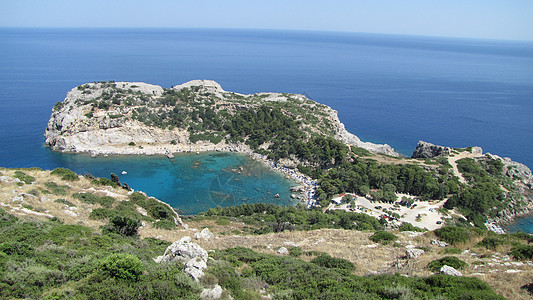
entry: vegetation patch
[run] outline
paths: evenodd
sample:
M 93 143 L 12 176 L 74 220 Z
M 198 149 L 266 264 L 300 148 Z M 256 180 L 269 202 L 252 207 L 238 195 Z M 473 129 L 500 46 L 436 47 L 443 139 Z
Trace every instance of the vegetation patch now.
M 396 240 L 397 240 L 397 236 L 390 232 L 384 231 L 378 231 L 368 238 L 371 240 L 371 241 L 384 244 L 387 244 Z
M 432 261 L 428 264 L 427 268 L 433 271 L 434 272 L 439 272 L 441 268 L 445 265 L 452 267 L 456 269 L 461 269 L 468 265 L 463 261 L 456 257 L 452 256 L 447 256 L 433 261 Z
M 79 180 L 79 176 L 74 172 L 68 169 L 64 168 L 57 168 L 50 172 L 51 175 L 55 175 L 61 177 L 62 180 L 69 181 L 77 181 Z

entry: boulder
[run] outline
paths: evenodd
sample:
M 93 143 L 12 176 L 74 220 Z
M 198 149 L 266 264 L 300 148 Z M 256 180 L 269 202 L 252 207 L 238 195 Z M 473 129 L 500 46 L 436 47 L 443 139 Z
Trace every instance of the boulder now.
M 441 266 L 440 273 L 443 274 L 453 276 L 463 276 L 461 272 L 460 272 L 454 268 L 446 265 L 445 264 L 442 268 Z
M 280 247 L 277 251 L 278 254 L 286 255 L 290 254 L 289 253 L 288 249 L 284 247 Z
M 203 230 L 194 234 L 195 239 L 202 239 L 209 240 L 209 239 L 214 237 L 213 232 L 212 234 L 208 228 L 204 228 Z
M 445 247 L 449 245 L 448 243 L 442 241 L 436 240 L 431 240 L 431 244 L 435 245 L 439 247 Z
M 208 257 L 207 252 L 196 243 L 191 242 L 191 238 L 187 236 L 179 240 L 168 246 L 164 254 L 154 259 L 157 262 L 182 261 L 187 262 L 194 258 L 198 257 L 206 261 Z
M 406 250 L 406 255 L 407 259 L 415 259 L 419 257 L 420 256 L 425 253 L 425 251 L 421 249 L 413 248 Z
M 220 285 L 216 284 L 214 288 L 208 289 L 207 288 L 203 290 L 200 294 L 200 298 L 203 299 L 207 300 L 216 299 L 220 299 L 222 295 L 223 291 Z
M 440 146 L 432 144 L 427 142 L 421 141 L 419 141 L 416 148 L 414 150 L 412 156 L 412 158 L 432 158 L 440 156 L 445 156 L 450 154 L 451 152 L 451 148 L 449 147 Z

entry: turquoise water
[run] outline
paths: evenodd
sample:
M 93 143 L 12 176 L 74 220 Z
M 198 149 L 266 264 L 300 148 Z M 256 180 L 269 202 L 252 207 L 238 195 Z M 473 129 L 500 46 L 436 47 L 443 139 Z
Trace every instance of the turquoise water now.
M 87 155 L 65 154 L 54 153 L 57 165 L 66 165 L 80 174 L 90 174 L 100 177 L 109 177 L 110 173 L 114 173 L 118 175 L 121 181 L 152 196 L 164 201 L 177 208 L 184 214 L 194 214 L 214 207 L 263 202 L 290 205 L 290 187 L 296 184 L 291 180 L 285 179 L 284 175 L 271 169 L 263 163 L 252 159 L 242 154 L 219 152 L 208 152 L 197 154 L 178 154 L 172 159 L 162 156 L 114 156 L 93 158 Z M 125 170 L 128 174 L 120 174 Z M 279 198 L 274 196 L 279 193 Z

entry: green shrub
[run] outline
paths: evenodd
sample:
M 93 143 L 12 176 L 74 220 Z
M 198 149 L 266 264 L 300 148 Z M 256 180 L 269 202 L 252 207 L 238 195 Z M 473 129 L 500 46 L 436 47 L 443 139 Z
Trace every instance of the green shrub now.
M 302 255 L 303 253 L 303 251 L 301 247 L 290 247 L 288 250 L 290 255 L 294 257 L 298 257 Z
M 25 173 L 21 171 L 18 170 L 14 172 L 14 177 L 17 178 L 23 182 L 27 184 L 29 184 L 35 181 L 35 177 L 28 175 Z
M 103 228 L 107 231 L 117 233 L 123 236 L 133 236 L 137 234 L 137 231 L 140 226 L 140 221 L 128 217 L 122 216 L 116 216 L 111 219 L 109 224 Z
M 94 204 L 98 202 L 99 201 L 99 197 L 93 194 L 89 193 L 76 193 L 72 195 L 75 198 L 81 201 L 82 202 L 89 204 Z
M 45 187 L 52 193 L 58 195 L 66 195 L 69 188 L 68 186 L 64 185 L 60 186 L 58 185 L 54 182 L 47 182 L 46 184 L 45 182 Z
M 76 205 L 67 200 L 63 199 L 57 199 L 55 200 L 54 201 L 54 202 L 66 205 L 70 207 L 76 207 Z
M 74 172 L 68 169 L 64 168 L 56 168 L 49 174 L 60 176 L 62 180 L 69 181 L 77 181 L 79 180 L 79 176 Z
M 406 222 L 402 222 L 398 229 L 400 231 L 407 231 L 422 232 L 427 231 L 423 229 L 415 226 L 410 223 Z
M 106 208 L 111 208 L 114 203 L 115 203 L 115 199 L 113 197 L 107 196 L 102 196 L 104 197 L 99 197 L 99 199 L 97 201 L 99 204 Z
M 355 265 L 349 261 L 348 261 L 344 259 L 332 257 L 326 254 L 323 254 L 311 260 L 311 263 L 313 263 L 320 266 L 328 268 L 341 269 L 349 271 L 351 271 L 355 270 Z
M 503 245 L 508 244 L 508 242 L 501 237 L 497 236 L 486 236 L 482 241 L 477 244 L 477 246 L 486 248 L 487 249 L 492 250 L 496 250 L 497 247 Z
M 382 244 L 387 244 L 390 242 L 397 240 L 397 236 L 392 233 L 385 231 L 378 231 L 373 234 L 373 235 L 369 237 L 369 239 L 375 242 L 384 243 Z
M 130 281 L 138 281 L 143 272 L 144 266 L 141 260 L 136 256 L 129 254 L 125 254 L 120 253 L 116 254 L 113 254 L 105 258 L 102 262 L 102 270 L 109 275 L 113 277 L 122 279 Z
M 167 219 L 163 219 L 165 220 L 160 220 L 158 221 L 153 223 L 153 226 L 156 228 L 171 230 L 176 228 L 175 222 L 173 220 Z
M 134 146 L 137 145 L 133 142 L 129 142 L 128 145 L 130 146 Z
M 437 236 L 444 241 L 453 245 L 460 243 L 464 243 L 468 241 L 473 235 L 472 231 L 469 231 L 467 228 L 451 226 L 447 226 L 438 229 L 434 231 Z
M 446 247 L 445 249 L 444 247 L 443 253 L 446 254 L 458 254 L 462 253 L 462 250 L 454 247 Z
M 510 254 L 516 259 L 523 260 L 529 260 L 533 259 L 533 245 L 527 245 L 521 244 L 515 246 L 511 248 Z
M 94 208 L 89 215 L 89 218 L 92 219 L 96 220 L 111 219 L 119 214 L 119 212 L 115 210 L 111 209 L 101 208 Z
M 431 262 L 427 265 L 427 268 L 435 272 L 437 272 L 445 265 L 458 269 L 464 268 L 467 264 L 463 261 L 453 256 L 447 256 L 440 259 L 435 260 Z
M 101 185 L 106 186 L 117 187 L 117 183 L 111 180 L 112 179 L 104 178 L 99 178 L 92 181 L 92 183 L 96 185 Z

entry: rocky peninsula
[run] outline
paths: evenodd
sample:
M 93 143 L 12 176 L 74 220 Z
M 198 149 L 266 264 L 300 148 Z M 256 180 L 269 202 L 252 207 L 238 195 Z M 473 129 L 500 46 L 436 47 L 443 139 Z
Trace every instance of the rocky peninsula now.
M 366 149 L 372 152 L 396 156 L 400 155 L 388 145 L 380 145 L 362 141 L 356 136 L 348 132 L 338 118 L 336 111 L 327 106 L 311 100 L 302 95 L 278 93 L 260 93 L 248 95 L 225 91 L 218 83 L 208 80 L 195 80 L 167 89 L 151 84 L 135 82 L 101 82 L 84 84 L 69 91 L 63 102 L 58 102 L 54 108 L 45 133 L 46 145 L 57 151 L 79 153 L 85 152 L 94 155 L 117 154 L 168 155 L 177 152 L 187 152 L 225 150 L 232 150 L 243 152 L 260 149 L 267 150 L 270 145 L 268 141 L 251 147 L 247 140 L 236 138 L 224 125 L 236 120 L 232 118 L 242 111 L 258 110 L 261 106 L 280 110 L 282 114 L 296 121 L 297 129 L 304 133 L 303 140 L 315 135 L 331 137 L 343 143 Z M 288 159 L 299 160 L 293 155 L 286 155 Z

